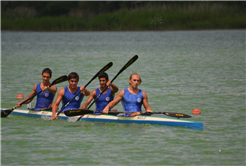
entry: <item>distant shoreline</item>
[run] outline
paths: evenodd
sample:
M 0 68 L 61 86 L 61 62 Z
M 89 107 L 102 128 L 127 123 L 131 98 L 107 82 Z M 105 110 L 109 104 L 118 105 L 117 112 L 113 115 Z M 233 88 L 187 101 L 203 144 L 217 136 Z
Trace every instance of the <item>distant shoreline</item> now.
M 1 30 L 22 31 L 56 31 L 60 32 L 75 31 L 164 31 L 197 30 L 213 30 L 217 29 L 221 30 L 226 29 L 246 29 L 246 13 L 243 7 L 245 3 L 241 5 L 230 6 L 219 3 L 196 3 L 192 5 L 182 6 L 169 5 L 171 6 L 146 6 L 136 9 L 120 9 L 120 10 L 91 16 L 83 15 L 51 16 L 21 15 L 27 8 L 19 9 L 19 13 L 15 13 L 15 10 L 9 10 L 5 12 L 2 12 L 1 19 Z
M 93 31 L 94 30 L 88 31 L 84 30 L 78 31 L 43 31 L 27 30 L 1 30 L 1 32 L 152 32 L 150 31 L 156 32 L 160 31 L 161 33 L 161 31 L 165 32 L 166 31 L 166 32 L 171 31 L 175 32 L 176 31 L 221 31 L 226 30 L 224 31 L 229 30 L 246 30 L 246 28 L 234 28 L 230 29 L 196 29 L 188 30 L 190 29 L 177 30 L 120 30 L 122 31 L 118 30 L 103 30 L 99 31 L 101 30 Z

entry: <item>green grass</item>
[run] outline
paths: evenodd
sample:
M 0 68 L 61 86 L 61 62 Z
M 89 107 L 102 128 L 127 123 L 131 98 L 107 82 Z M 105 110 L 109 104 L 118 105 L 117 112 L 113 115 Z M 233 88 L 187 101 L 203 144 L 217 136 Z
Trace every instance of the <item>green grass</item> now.
M 237 6 L 227 6 L 220 4 L 199 3 L 198 5 L 175 6 L 176 5 L 164 6 L 147 6 L 136 9 L 132 9 L 130 10 L 124 9 L 111 13 L 106 13 L 95 16 L 88 17 L 84 16 L 76 16 L 44 17 L 19 17 L 15 15 L 12 17 L 6 17 L 2 13 L 1 26 L 2 30 L 13 30 L 36 31 L 104 31 L 149 30 L 182 30 L 189 29 L 187 30 L 206 29 L 246 29 L 246 12 Z

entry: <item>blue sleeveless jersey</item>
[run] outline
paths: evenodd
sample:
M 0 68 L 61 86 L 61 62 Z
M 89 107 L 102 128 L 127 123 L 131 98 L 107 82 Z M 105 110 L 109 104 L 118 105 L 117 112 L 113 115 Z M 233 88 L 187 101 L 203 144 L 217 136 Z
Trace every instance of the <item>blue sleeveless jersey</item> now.
M 75 93 L 71 93 L 68 88 L 69 87 L 64 87 L 65 91 L 64 95 L 62 99 L 62 109 L 76 94 L 80 91 L 80 87 L 78 87 L 76 92 Z M 64 112 L 66 110 L 73 109 L 77 109 L 79 108 L 83 98 L 83 94 L 81 93 L 77 96 L 76 97 L 73 101 L 72 99 L 72 102 L 61 112 Z
M 103 111 L 103 110 L 107 105 L 108 103 L 112 101 L 114 97 L 113 98 L 112 92 L 110 88 L 110 87 L 108 88 L 106 93 L 101 95 L 96 101 L 95 104 L 96 102 L 96 107 L 95 111 Z M 101 92 L 98 87 L 96 90 L 96 97 L 95 95 L 94 99 L 97 98 L 97 97 Z
M 122 98 L 122 103 L 124 110 L 124 111 L 135 112 L 141 112 L 141 107 L 143 103 L 143 92 L 140 88 L 138 94 L 134 94 L 136 95 L 130 93 L 126 87 L 124 90 L 123 100 Z
M 51 91 L 45 90 L 47 91 L 42 92 L 39 94 L 37 96 L 36 104 L 33 110 L 37 110 L 35 111 L 41 110 L 41 109 L 46 107 L 47 109 L 52 102 L 54 97 L 53 93 L 49 92 Z M 36 88 L 35 92 L 37 93 L 43 90 L 40 87 L 40 83 L 38 83 L 36 87 Z

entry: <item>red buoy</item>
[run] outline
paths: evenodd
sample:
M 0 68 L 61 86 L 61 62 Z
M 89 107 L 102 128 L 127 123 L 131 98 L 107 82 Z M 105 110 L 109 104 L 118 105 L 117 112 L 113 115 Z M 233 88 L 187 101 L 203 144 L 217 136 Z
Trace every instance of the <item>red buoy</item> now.
M 18 94 L 17 97 L 17 99 L 24 99 L 24 95 L 22 94 Z
M 199 109 L 193 109 L 193 115 L 199 115 L 201 112 Z

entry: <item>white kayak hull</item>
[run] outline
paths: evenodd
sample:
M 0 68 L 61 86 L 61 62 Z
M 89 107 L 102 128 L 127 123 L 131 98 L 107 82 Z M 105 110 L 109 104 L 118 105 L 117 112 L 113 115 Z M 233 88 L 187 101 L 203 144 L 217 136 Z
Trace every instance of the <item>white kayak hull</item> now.
M 100 122 L 109 122 L 124 123 L 128 123 L 149 124 L 154 124 L 168 126 L 186 127 L 194 129 L 203 130 L 203 123 L 201 122 L 194 121 L 190 120 L 186 120 L 169 117 L 155 116 L 143 116 L 143 115 L 132 117 L 117 116 L 111 115 L 98 115 L 88 114 L 82 117 L 80 121 Z M 49 111 L 34 111 L 26 109 L 18 108 L 11 113 L 11 115 L 15 115 L 22 116 L 40 118 L 51 118 L 53 112 Z M 67 120 L 69 117 L 62 113 L 60 113 L 58 117 L 58 119 L 60 119 Z M 79 118 L 79 115 L 75 117 Z

